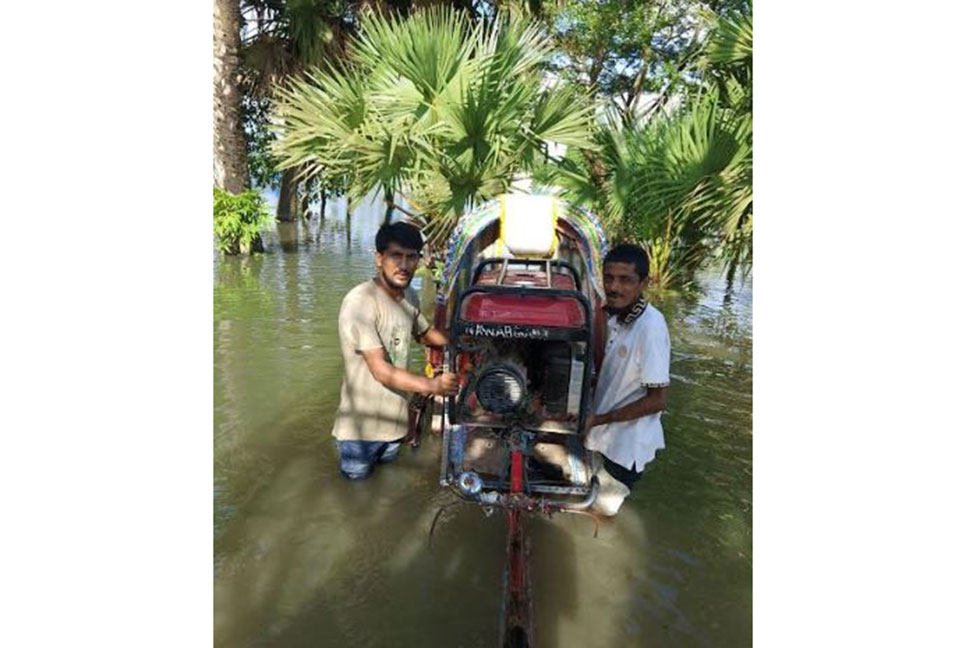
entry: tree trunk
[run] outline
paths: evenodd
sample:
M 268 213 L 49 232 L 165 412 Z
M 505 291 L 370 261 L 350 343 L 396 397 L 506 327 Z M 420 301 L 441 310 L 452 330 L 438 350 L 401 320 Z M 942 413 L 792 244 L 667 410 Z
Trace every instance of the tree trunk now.
M 641 67 L 634 79 L 627 99 L 625 102 L 625 107 L 621 109 L 623 122 L 625 126 L 629 126 L 634 123 L 637 104 L 641 94 L 648 67 L 647 60 L 647 55 L 649 48 L 645 46 L 641 52 Z
M 346 236 L 347 246 L 351 241 L 351 200 L 347 194 L 346 199 Z
M 238 2 L 230 0 L 214 0 L 214 94 L 213 100 L 214 114 L 214 184 L 232 194 L 241 193 L 250 187 L 245 139 L 242 124 L 241 100 L 242 96 L 239 86 L 241 14 Z
M 302 218 L 307 221 L 310 220 L 312 215 L 310 210 L 312 182 L 308 180 L 302 183 L 302 195 L 300 201 L 299 207 Z
M 724 299 L 725 305 L 730 304 L 733 296 L 733 287 L 735 275 L 739 265 L 739 254 L 734 254 L 729 263 L 726 278 L 726 289 Z M 735 232 L 741 232 L 744 223 L 746 219 L 752 211 L 752 203 L 749 203 L 745 208 L 740 216 L 735 228 Z
M 723 299 L 723 306 L 727 307 L 733 301 L 733 296 L 734 280 L 738 265 L 738 258 L 735 257 L 730 260 L 726 275 L 726 287 Z
M 298 209 L 298 202 L 297 185 L 294 179 L 296 169 L 285 169 L 282 173 L 280 191 L 277 208 L 277 220 L 283 222 L 291 222 Z
M 393 208 L 393 196 L 388 192 L 386 192 L 385 197 L 386 209 L 384 217 L 384 224 L 390 224 L 392 216 Z

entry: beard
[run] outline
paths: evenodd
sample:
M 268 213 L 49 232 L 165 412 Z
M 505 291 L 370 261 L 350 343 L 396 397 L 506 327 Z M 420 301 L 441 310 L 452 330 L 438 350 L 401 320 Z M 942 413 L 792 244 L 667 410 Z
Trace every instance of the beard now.
M 403 290 L 409 287 L 412 281 L 414 275 L 411 273 L 405 281 L 401 282 L 390 276 L 385 271 L 381 271 L 381 274 L 384 281 L 389 287 L 399 290 Z
M 611 315 L 621 315 L 629 312 L 638 299 L 633 299 L 623 306 L 613 306 L 605 302 L 604 311 Z

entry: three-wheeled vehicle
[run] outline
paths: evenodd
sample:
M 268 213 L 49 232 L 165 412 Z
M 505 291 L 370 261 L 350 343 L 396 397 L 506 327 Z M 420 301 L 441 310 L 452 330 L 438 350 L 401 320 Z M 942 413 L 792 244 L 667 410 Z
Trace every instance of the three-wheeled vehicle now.
M 441 482 L 464 500 L 506 510 L 508 529 L 500 646 L 533 646 L 528 556 L 523 513 L 587 510 L 592 505 L 599 489 L 580 435 L 592 404 L 592 384 L 602 355 L 603 291 L 598 268 L 607 245 L 601 226 L 592 214 L 556 197 L 507 194 L 461 217 L 452 235 L 437 296 L 436 327 L 449 333 L 451 346 L 442 353 L 431 354 L 430 361 L 439 368 L 459 375 L 459 393 L 442 404 L 435 425 L 442 435 Z

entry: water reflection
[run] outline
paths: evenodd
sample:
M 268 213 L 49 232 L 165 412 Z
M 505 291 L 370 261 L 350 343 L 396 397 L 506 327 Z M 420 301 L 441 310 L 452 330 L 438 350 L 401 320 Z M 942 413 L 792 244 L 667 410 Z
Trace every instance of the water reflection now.
M 373 237 L 383 214 L 380 205 L 359 209 L 347 223 L 344 202 L 328 201 L 325 218 L 286 224 L 266 239 L 266 256 L 217 260 L 214 279 L 215 643 L 219 646 L 493 646 L 498 629 L 505 523 L 498 514 L 488 518 L 472 506 L 451 507 L 441 516 L 431 549 L 426 535 L 437 509 L 452 500 L 438 485 L 439 440 L 432 438 L 360 484 L 340 479 L 330 433 L 342 372 L 335 319 L 343 294 L 372 273 Z M 726 304 L 723 280 L 708 276 L 701 295 L 662 301 L 672 334 L 672 387 L 665 424 L 668 448 L 653 462 L 616 520 L 602 524 L 597 539 L 587 518 L 562 514 L 530 520 L 537 642 L 543 646 L 738 646 L 751 644 L 751 279 L 738 283 Z

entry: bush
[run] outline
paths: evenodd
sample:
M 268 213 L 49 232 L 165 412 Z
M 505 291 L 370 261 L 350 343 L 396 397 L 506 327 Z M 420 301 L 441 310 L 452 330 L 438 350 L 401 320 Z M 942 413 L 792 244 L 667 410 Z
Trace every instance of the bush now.
M 214 191 L 214 230 L 218 249 L 223 253 L 232 255 L 244 252 L 260 251 L 261 245 L 260 231 L 268 227 L 273 219 L 259 193 L 254 190 L 249 190 L 237 195 L 233 195 L 215 186 Z

